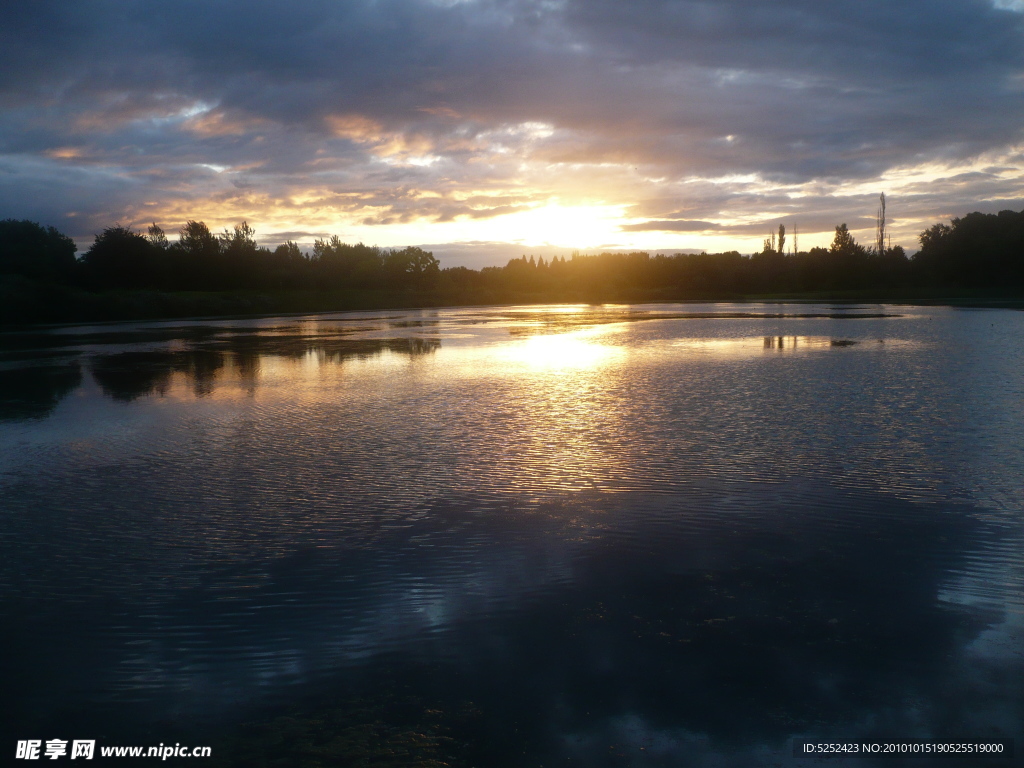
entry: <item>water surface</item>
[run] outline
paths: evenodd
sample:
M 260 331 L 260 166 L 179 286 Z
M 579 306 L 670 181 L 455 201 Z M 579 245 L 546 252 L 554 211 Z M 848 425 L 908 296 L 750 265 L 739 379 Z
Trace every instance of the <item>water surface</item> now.
M 356 752 L 398 765 L 789 765 L 791 740 L 1021 738 L 1024 704 L 1022 511 L 1024 503 L 1024 313 L 870 305 L 696 305 L 501 307 L 54 328 L 0 335 L 0 573 L 4 739 L 95 738 L 106 743 L 214 743 L 226 764 L 353 762 Z

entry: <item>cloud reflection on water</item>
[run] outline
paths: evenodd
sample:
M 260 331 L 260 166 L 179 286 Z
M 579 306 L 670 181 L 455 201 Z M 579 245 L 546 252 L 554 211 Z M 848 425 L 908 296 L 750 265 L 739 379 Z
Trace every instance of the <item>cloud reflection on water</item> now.
M 480 499 L 439 500 L 404 526 L 375 535 L 370 546 L 331 544 L 209 570 L 199 584 L 174 590 L 143 611 L 124 600 L 96 614 L 75 612 L 86 644 L 71 661 L 108 658 L 70 675 L 104 702 L 105 717 L 130 701 L 138 715 L 158 718 L 168 708 L 213 720 L 291 694 L 309 697 L 307 709 L 403 680 L 416 680 L 417 695 L 453 708 L 470 701 L 485 714 L 491 733 L 476 745 L 484 765 L 514 765 L 499 747 L 515 742 L 539 763 L 572 758 L 591 766 L 617 765 L 624 754 L 636 765 L 659 765 L 703 755 L 702 760 L 749 760 L 752 753 L 782 754 L 793 734 L 840 732 L 852 738 L 943 738 L 950 722 L 971 724 L 973 734 L 1011 727 L 1021 703 L 1014 681 L 1022 661 L 987 663 L 970 654 L 970 643 L 1001 617 L 990 609 L 943 601 L 942 592 L 999 533 L 961 509 L 920 506 L 897 499 L 805 483 L 696 489 L 685 496 L 575 494 L 556 502 L 482 509 Z M 50 676 L 70 673 L 59 664 L 40 678 L 45 691 Z M 116 629 L 100 631 L 116 615 Z M 990 719 L 971 717 L 979 707 Z

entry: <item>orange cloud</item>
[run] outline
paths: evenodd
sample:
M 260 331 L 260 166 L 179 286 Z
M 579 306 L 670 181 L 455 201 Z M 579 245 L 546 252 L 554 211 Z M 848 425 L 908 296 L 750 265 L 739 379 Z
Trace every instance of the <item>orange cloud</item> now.
M 359 115 L 334 115 L 326 118 L 326 122 L 334 135 L 368 147 L 373 156 L 397 163 L 409 162 L 429 155 L 436 149 L 433 140 L 419 134 L 409 134 L 399 131 L 386 131 L 380 123 Z
M 258 118 L 242 118 L 235 116 L 229 116 L 225 111 L 211 111 L 199 114 L 185 121 L 181 126 L 186 130 L 203 137 L 222 136 L 237 136 L 247 134 L 266 126 L 268 121 Z
M 80 158 L 84 156 L 84 150 L 79 147 L 60 147 L 48 150 L 44 152 L 45 156 L 55 159 L 67 160 Z
M 374 143 L 381 140 L 384 132 L 382 126 L 375 121 L 360 115 L 331 115 L 326 118 L 326 123 L 336 137 L 347 139 L 361 143 Z

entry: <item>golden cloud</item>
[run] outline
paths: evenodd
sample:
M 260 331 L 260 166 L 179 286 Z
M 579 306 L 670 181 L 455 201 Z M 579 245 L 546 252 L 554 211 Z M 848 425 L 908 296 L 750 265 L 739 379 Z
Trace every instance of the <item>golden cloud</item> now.
M 187 120 L 182 124 L 182 128 L 190 132 L 203 137 L 226 136 L 238 136 L 247 134 L 264 127 L 268 124 L 267 120 L 260 118 L 243 118 L 236 116 L 230 116 L 224 111 L 209 111 L 195 116 Z

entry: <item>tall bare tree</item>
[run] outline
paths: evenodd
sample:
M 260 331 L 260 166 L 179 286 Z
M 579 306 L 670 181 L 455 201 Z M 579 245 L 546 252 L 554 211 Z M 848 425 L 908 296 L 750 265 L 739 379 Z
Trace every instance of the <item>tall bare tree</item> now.
M 876 254 L 880 256 L 884 254 L 886 249 L 886 234 L 885 230 L 886 220 L 886 202 L 884 193 L 881 193 L 879 206 L 877 214 L 876 241 L 875 248 Z

